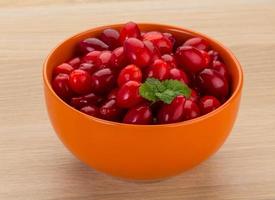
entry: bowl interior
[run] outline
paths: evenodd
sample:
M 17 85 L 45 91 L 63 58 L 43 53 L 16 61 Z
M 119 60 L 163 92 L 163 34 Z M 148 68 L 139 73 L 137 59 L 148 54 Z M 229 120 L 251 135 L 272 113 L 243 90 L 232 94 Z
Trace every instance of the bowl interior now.
M 227 104 L 233 97 L 237 91 L 241 88 L 242 82 L 242 71 L 239 64 L 237 60 L 231 52 L 223 45 L 217 41 L 203 34 L 199 33 L 183 28 L 176 27 L 167 25 L 153 24 L 139 24 L 141 31 L 156 31 L 167 32 L 171 33 L 176 37 L 177 41 L 177 45 L 181 45 L 183 41 L 191 37 L 198 36 L 203 38 L 209 42 L 211 46 L 214 50 L 218 51 L 226 65 L 231 78 L 231 97 L 224 104 Z M 75 49 L 77 45 L 80 41 L 89 37 L 97 37 L 104 29 L 109 28 L 113 28 L 119 30 L 124 24 L 117 24 L 115 25 L 103 26 L 91 29 L 80 33 L 76 35 L 71 37 L 60 44 L 53 50 L 47 59 L 44 66 L 44 77 L 47 87 L 51 88 L 52 71 L 54 67 L 61 63 L 69 60 L 73 57 L 75 53 Z M 220 109 L 223 105 L 216 110 Z

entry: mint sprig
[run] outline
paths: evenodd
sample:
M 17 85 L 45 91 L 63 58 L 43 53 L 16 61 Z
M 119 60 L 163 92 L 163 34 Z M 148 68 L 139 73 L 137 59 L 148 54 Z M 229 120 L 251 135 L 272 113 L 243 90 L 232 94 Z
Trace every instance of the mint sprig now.
M 172 79 L 161 81 L 157 79 L 153 78 L 149 78 L 140 86 L 139 91 L 140 95 L 144 98 L 150 101 L 154 102 L 158 101 L 162 101 L 167 104 L 170 104 L 176 96 L 181 95 L 182 95 L 188 98 L 190 96 L 191 92 L 190 88 L 185 84 L 177 80 L 172 80 Z

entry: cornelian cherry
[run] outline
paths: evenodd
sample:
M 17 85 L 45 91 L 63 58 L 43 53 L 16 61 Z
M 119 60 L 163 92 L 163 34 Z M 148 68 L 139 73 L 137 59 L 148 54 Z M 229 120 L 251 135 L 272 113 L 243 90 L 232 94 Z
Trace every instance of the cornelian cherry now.
M 77 70 L 72 71 L 70 75 L 69 84 L 70 82 L 70 87 L 75 93 L 80 94 L 86 94 L 90 92 L 91 92 L 92 88 L 92 81 L 91 77 L 89 73 L 85 71 L 80 69 L 75 69 Z
M 99 115 L 99 111 L 98 107 L 97 107 L 93 105 L 90 105 L 88 106 L 83 107 L 79 110 L 82 112 L 91 116 L 98 117 Z
M 169 79 L 179 80 L 180 81 L 186 84 L 189 84 L 189 80 L 188 77 L 184 71 L 177 68 L 173 68 L 169 70 Z
M 200 109 L 202 113 L 202 114 L 206 114 L 214 110 L 220 106 L 221 104 L 218 99 L 213 96 L 204 96 L 200 99 L 199 103 Z
M 142 73 L 140 69 L 141 68 L 139 68 L 135 65 L 129 65 L 127 66 L 120 71 L 117 81 L 118 85 L 121 86 L 128 81 L 132 80 L 133 81 L 141 82 L 142 78 Z
M 206 40 L 202 38 L 198 37 L 194 37 L 192 38 L 191 38 L 185 41 L 183 45 L 184 46 L 191 46 L 196 48 L 200 50 L 204 50 L 204 51 L 208 50 L 210 46 Z
M 152 122 L 152 113 L 149 106 L 147 105 L 141 105 L 134 107 L 130 109 L 129 110 L 124 117 L 123 122 L 129 124 L 151 124 Z
M 160 80 L 164 80 L 169 78 L 169 65 L 164 61 L 160 59 L 158 59 L 154 61 L 152 65 L 148 67 L 147 73 L 146 77 L 149 78 L 155 78 Z
M 126 39 L 131 38 L 139 38 L 139 39 L 141 38 L 141 34 L 139 28 L 136 23 L 132 22 L 129 22 L 125 24 L 122 28 L 120 32 L 120 43 L 123 44 Z
M 120 46 L 119 36 L 120 36 L 118 31 L 114 29 L 106 29 L 101 33 L 100 38 L 101 40 L 108 45 L 111 50 L 117 48 L 119 46 Z
M 142 101 L 142 98 L 139 93 L 139 89 L 140 83 L 135 81 L 129 81 L 120 87 L 120 88 L 117 93 L 117 98 L 116 96 L 118 106 L 119 106 L 123 108 L 130 108 L 138 104 Z
M 95 72 L 92 76 L 92 90 L 96 93 L 100 94 L 105 93 L 109 91 L 114 87 L 115 83 L 115 78 L 114 74 L 112 70 L 108 68 L 104 68 L 104 69 L 99 70 Z
M 124 48 L 123 47 L 119 47 L 115 49 L 114 49 L 112 53 L 112 55 L 110 59 L 110 67 L 116 69 L 120 69 L 127 65 L 128 61 L 126 57 L 124 52 Z
M 66 63 L 62 63 L 62 64 L 57 66 L 57 67 L 54 68 L 53 72 L 53 76 L 55 76 L 61 73 L 66 74 L 70 74 L 72 72 L 74 68 L 70 65 Z
M 52 81 L 52 85 L 53 89 L 59 97 L 63 99 L 63 100 L 67 100 L 72 94 L 72 91 L 69 84 L 69 75 L 67 74 L 58 74 Z
M 189 120 L 200 116 L 200 110 L 196 102 L 189 99 L 188 98 L 185 102 L 183 110 L 183 119 L 185 120 Z

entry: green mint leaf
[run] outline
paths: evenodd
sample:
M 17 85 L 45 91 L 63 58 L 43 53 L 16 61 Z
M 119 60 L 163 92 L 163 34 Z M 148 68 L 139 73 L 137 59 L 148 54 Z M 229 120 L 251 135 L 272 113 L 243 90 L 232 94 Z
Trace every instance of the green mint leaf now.
M 185 97 L 189 97 L 191 93 L 191 91 L 189 87 L 181 82 L 177 80 L 170 80 L 160 81 L 157 79 L 153 78 L 149 78 L 140 86 L 139 91 L 141 96 L 146 99 L 153 102 L 158 101 L 162 101 L 166 103 L 166 104 L 170 104 L 176 96 L 180 95 L 184 95 Z

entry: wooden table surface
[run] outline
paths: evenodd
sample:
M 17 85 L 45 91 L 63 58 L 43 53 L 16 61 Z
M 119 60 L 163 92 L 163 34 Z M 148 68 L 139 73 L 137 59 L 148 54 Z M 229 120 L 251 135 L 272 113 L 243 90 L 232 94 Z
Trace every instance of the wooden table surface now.
M 0 200 L 15 199 L 25 200 L 64 199 L 145 200 L 180 200 L 184 199 L 199 200 L 229 200 L 233 199 L 252 200 L 275 200 L 275 2 L 270 0 L 214 1 L 207 0 L 201 1 L 189 0 L 185 1 L 177 0 L 153 0 L 149 1 L 127 0 L 62 1 L 46 0 L 32 1 L 0 0 L 0 67 L 1 71 L 0 80 Z M 43 62 L 50 50 L 66 37 L 86 29 L 100 25 L 128 21 L 130 20 L 141 22 L 156 22 L 188 27 L 212 36 L 231 48 L 243 66 L 245 77 L 243 96 L 239 115 L 231 135 L 219 152 L 199 166 L 181 175 L 164 181 L 153 183 L 137 183 L 121 181 L 94 171 L 83 164 L 72 156 L 64 147 L 56 136 L 48 119 L 43 99 L 41 71 Z

